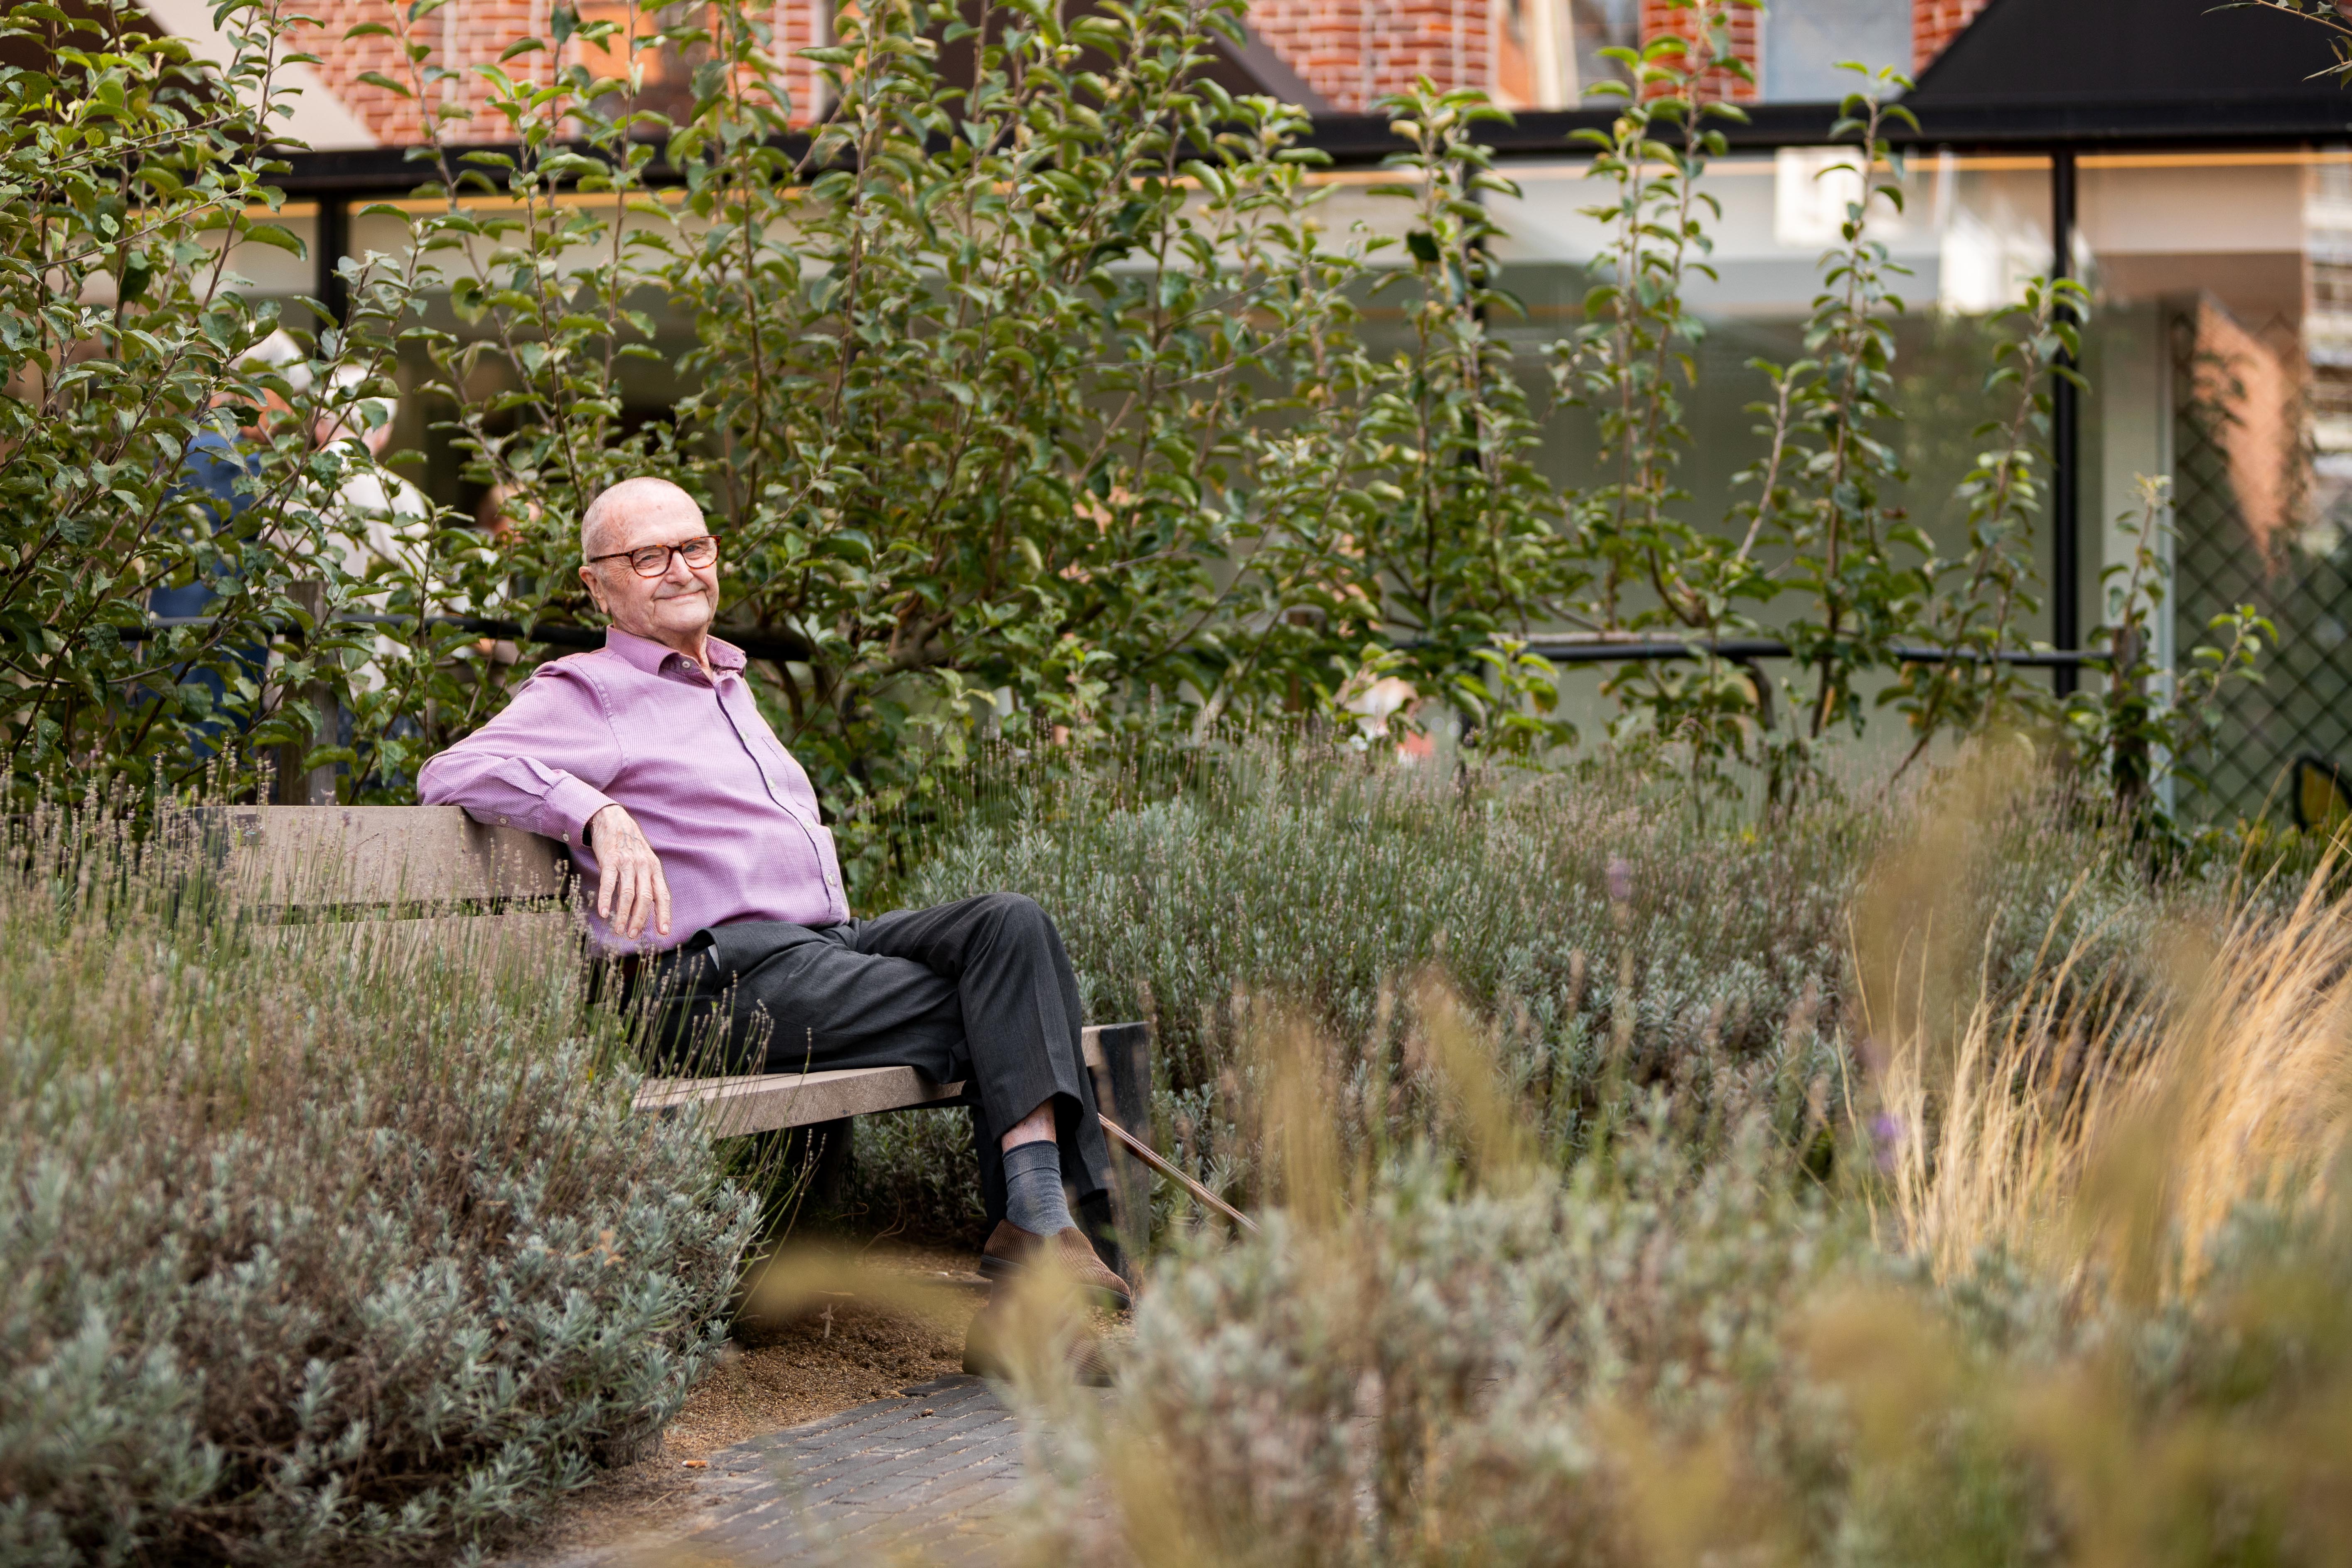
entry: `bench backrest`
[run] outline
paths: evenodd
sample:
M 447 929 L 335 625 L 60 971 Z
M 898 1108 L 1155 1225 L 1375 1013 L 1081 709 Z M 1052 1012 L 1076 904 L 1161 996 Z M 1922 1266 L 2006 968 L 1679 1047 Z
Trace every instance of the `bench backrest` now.
M 357 943 L 386 956 L 436 950 L 475 965 L 512 958 L 534 965 L 577 948 L 578 918 L 565 900 L 570 866 L 560 846 L 519 829 L 476 824 L 455 806 L 406 807 L 273 806 L 227 808 L 207 824 L 206 833 L 221 833 L 230 896 L 276 933 L 269 940 Z
M 456 806 L 262 806 L 228 808 L 224 814 L 236 895 L 245 903 L 294 911 L 330 909 L 415 912 L 461 907 L 492 910 L 511 900 L 560 899 L 565 895 L 570 866 L 559 845 L 520 829 L 478 824 Z

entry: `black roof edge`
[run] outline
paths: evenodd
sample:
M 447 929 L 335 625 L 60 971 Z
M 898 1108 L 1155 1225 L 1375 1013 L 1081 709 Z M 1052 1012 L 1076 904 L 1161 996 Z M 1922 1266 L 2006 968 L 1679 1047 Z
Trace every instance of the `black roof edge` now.
M 2237 147 L 2352 141 L 2352 95 L 2204 102 L 2122 103 L 1911 102 L 1922 129 L 1889 126 L 1890 141 L 1914 149 L 2002 150 Z M 271 182 L 291 195 L 396 196 L 439 177 L 436 163 L 410 159 L 407 148 L 389 148 L 282 153 L 287 169 Z M 1481 126 L 1478 139 L 1500 159 L 1582 157 L 1586 148 L 1570 139 L 1578 130 L 1607 130 L 1615 114 L 1606 110 L 1528 112 Z M 1745 122 L 1714 121 L 1734 152 L 1828 143 L 1841 109 L 1826 102 L 1748 105 Z M 1378 115 L 1318 115 L 1304 144 L 1321 150 L 1340 166 L 1375 166 L 1403 145 Z M 663 183 L 658 160 L 647 174 L 654 184 Z M 512 147 L 485 146 L 476 150 L 513 153 Z
M 1237 47 L 1220 37 L 1217 46 L 1258 82 L 1262 90 L 1319 117 L 1330 112 L 1330 105 L 1251 25 L 1242 23 L 1243 42 Z
M 1890 142 L 1915 149 L 2036 151 L 2061 148 L 2294 145 L 2315 142 L 2352 142 L 2352 93 L 2323 97 L 2295 96 L 2253 100 L 2021 104 L 2015 101 L 1931 101 L 1915 95 L 1905 103 L 1921 122 L 1916 132 L 1898 122 L 1884 128 Z M 1744 106 L 1745 121 L 1712 120 L 1734 152 L 1826 144 L 1843 111 L 1838 104 L 1790 102 Z M 1570 140 L 1578 131 L 1609 129 L 1614 110 L 1518 112 L 1511 121 L 1482 125 L 1478 139 L 1500 158 L 1584 155 L 1585 144 Z M 1307 142 L 1342 164 L 1373 164 L 1403 146 L 1378 116 L 1318 116 Z

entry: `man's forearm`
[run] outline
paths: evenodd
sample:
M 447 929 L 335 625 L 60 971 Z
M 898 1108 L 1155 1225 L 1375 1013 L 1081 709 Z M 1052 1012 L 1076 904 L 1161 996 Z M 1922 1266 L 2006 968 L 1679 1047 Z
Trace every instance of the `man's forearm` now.
M 425 765 L 419 777 L 419 798 L 425 805 L 458 805 L 478 821 L 512 826 L 572 842 L 585 842 L 588 821 L 614 802 L 601 791 L 572 774 L 533 759 L 461 748 L 437 755 Z

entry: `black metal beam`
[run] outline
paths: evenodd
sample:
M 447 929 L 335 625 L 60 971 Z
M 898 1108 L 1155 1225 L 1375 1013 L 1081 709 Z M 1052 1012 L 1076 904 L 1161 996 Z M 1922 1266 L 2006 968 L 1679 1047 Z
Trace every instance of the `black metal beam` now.
M 1767 638 L 1727 638 L 1712 642 L 1658 639 L 1529 638 L 1526 649 L 1555 664 L 1696 659 L 1709 655 L 1733 661 L 1794 657 L 1783 641 Z M 486 637 L 580 648 L 604 647 L 606 634 L 600 628 L 552 623 L 524 624 L 495 618 L 463 616 L 425 616 L 426 628 L 461 631 Z M 752 657 L 777 661 L 805 660 L 813 650 L 803 639 L 719 626 L 712 633 Z M 2105 654 L 2062 649 L 1999 650 L 1991 661 L 2028 668 L 2066 668 L 2104 663 Z M 215 616 L 152 616 L 143 622 L 114 629 L 122 641 L 141 641 L 161 630 L 215 626 Z M 1896 646 L 1891 652 L 1903 663 L 1981 662 L 1987 657 L 1973 650 L 1955 650 L 1922 646 Z M 341 613 L 329 617 L 331 624 L 373 626 L 394 630 L 417 626 L 416 617 L 381 614 Z M 299 627 L 257 621 L 254 629 L 287 633 Z
M 1530 640 L 1526 650 L 1555 664 L 1623 663 L 1697 659 L 1710 655 L 1732 662 L 1794 657 L 1792 648 L 1777 639 L 1729 638 L 1714 642 L 1654 639 L 1584 639 L 1556 641 Z M 1993 662 L 2024 668 L 2072 668 L 2102 663 L 2106 656 L 2097 652 L 2053 649 L 2002 650 L 1990 657 Z M 1957 650 L 1921 646 L 1898 646 L 1890 651 L 1900 663 L 1984 662 L 1987 657 L 1973 650 Z
M 290 195 L 300 196 L 334 193 L 352 197 L 402 195 L 441 177 L 437 162 L 413 156 L 423 149 L 402 146 L 386 147 L 281 153 L 273 160 L 281 166 L 269 182 Z M 511 158 L 522 151 L 520 143 L 479 143 L 460 150 L 501 153 Z M 584 143 L 574 142 L 548 150 L 588 153 L 594 151 Z
M 320 325 L 341 326 L 348 314 L 348 290 L 339 267 L 349 251 L 350 198 L 337 194 L 323 194 L 319 197 L 311 258 L 314 268 L 314 297 L 326 311 L 329 320 Z
M 2352 138 L 2352 94 L 2296 90 L 2261 100 L 2186 98 L 2160 102 L 1976 101 L 1915 95 L 1906 102 L 1922 122 L 1918 132 L 1895 124 L 1885 132 L 1894 143 L 1915 149 L 2044 152 L 2054 148 L 2150 150 L 2304 144 Z M 414 159 L 411 148 L 287 153 L 272 183 L 294 196 L 339 193 L 354 197 L 404 194 L 440 176 L 436 164 Z M 1586 150 L 1570 139 L 1579 130 L 1606 131 L 1616 117 L 1610 110 L 1519 112 L 1510 123 L 1488 122 L 1478 128 L 1478 141 L 1502 157 L 1581 158 Z M 1748 105 L 1745 122 L 1717 121 L 1735 153 L 1829 143 L 1840 107 L 1818 102 Z M 1381 116 L 1335 114 L 1316 116 L 1303 144 L 1324 152 L 1340 165 L 1375 164 L 1404 145 Z M 681 172 L 657 156 L 645 172 L 648 184 L 676 184 Z M 789 152 L 804 154 L 809 139 L 799 132 L 780 142 Z M 478 150 L 513 156 L 521 150 L 513 144 L 485 144 Z M 586 143 L 573 143 L 565 150 L 593 154 Z
M 2080 642 L 2081 551 L 2080 502 L 2080 395 L 2072 378 L 2074 357 L 2062 352 L 2055 363 L 2051 389 L 2051 639 L 2057 647 L 2071 647 Z M 2061 147 L 2052 153 L 2053 280 L 2071 279 L 2077 205 L 2077 157 L 2074 150 Z M 2076 689 L 2077 668 L 2070 664 L 2053 668 L 2053 689 L 2062 699 Z M 2081 324 L 2071 305 L 2058 306 L 2069 320 Z
M 584 649 L 603 648 L 606 641 L 604 629 L 553 623 L 525 624 L 496 618 L 464 616 L 425 616 L 423 625 L 431 630 L 455 630 L 488 637 Z M 814 650 L 804 640 L 794 637 L 765 634 L 720 626 L 712 627 L 712 633 L 753 658 L 780 662 L 807 660 Z M 114 628 L 115 635 L 124 642 L 143 641 L 156 632 L 183 627 L 210 627 L 218 622 L 215 616 L 151 616 L 142 623 Z M 393 630 L 417 627 L 417 617 L 379 614 L 341 613 L 329 617 L 330 624 L 373 626 Z M 300 626 L 262 620 L 250 623 L 255 630 L 280 634 L 299 634 Z
M 2352 96 L 2328 89 L 2324 94 L 2289 93 L 2267 100 L 2100 104 L 1935 100 L 1915 95 L 1905 103 L 1921 121 L 1919 131 L 1894 123 L 1883 132 L 1892 143 L 1906 148 L 2033 152 L 2064 145 L 2080 151 L 2299 144 L 2352 136 Z M 1832 103 L 1769 103 L 1745 106 L 1745 121 L 1712 121 L 1733 152 L 1765 152 L 1781 147 L 1830 144 L 1842 109 Z M 1480 125 L 1476 139 L 1502 157 L 1581 157 L 1586 149 L 1570 139 L 1577 131 L 1607 131 L 1616 117 L 1613 110 L 1519 111 L 1512 122 Z M 1379 116 L 1317 116 L 1306 142 L 1343 164 L 1374 163 L 1404 145 Z

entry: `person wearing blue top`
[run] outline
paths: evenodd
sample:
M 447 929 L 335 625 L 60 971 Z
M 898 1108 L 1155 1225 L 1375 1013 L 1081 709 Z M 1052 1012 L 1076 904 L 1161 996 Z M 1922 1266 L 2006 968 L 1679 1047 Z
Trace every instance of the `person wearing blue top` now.
M 204 496 L 215 534 L 226 528 L 253 505 L 252 485 L 260 473 L 260 463 L 237 435 L 223 428 L 206 428 L 191 441 L 179 469 L 178 494 Z M 151 590 L 149 613 L 162 619 L 208 615 L 220 594 L 215 583 L 231 569 L 218 567 L 184 584 Z M 178 684 L 201 687 L 209 692 L 216 713 L 227 697 L 226 682 L 217 668 L 199 667 L 183 674 Z M 247 641 L 233 651 L 237 664 L 257 682 L 267 667 L 268 648 L 259 642 Z M 193 750 L 198 758 L 213 757 L 228 723 L 225 717 L 194 726 L 200 738 Z

